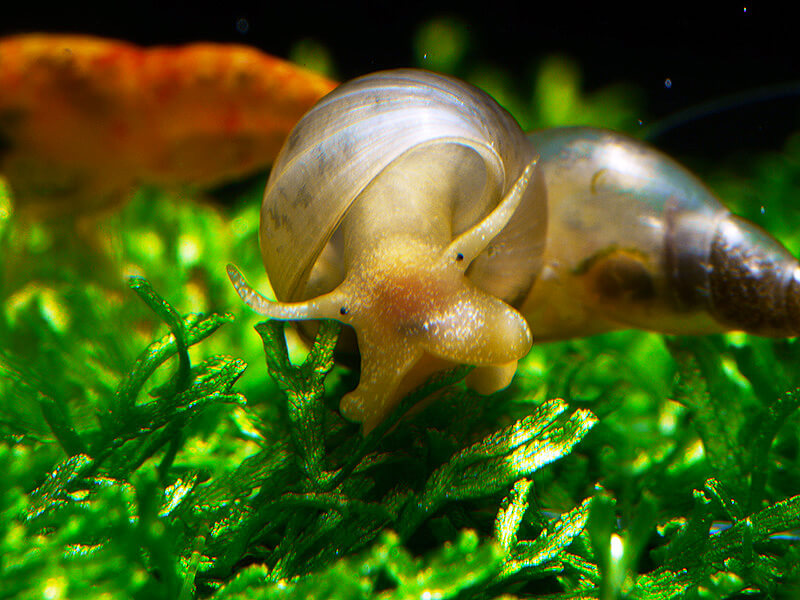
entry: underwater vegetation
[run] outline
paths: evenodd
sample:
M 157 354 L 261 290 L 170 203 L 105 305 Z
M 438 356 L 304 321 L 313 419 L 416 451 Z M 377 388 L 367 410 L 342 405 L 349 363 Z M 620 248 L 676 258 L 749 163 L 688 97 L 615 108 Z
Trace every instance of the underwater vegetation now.
M 0 528 L 0 598 L 565 598 L 792 597 L 800 592 L 800 457 L 798 343 L 736 334 L 694 337 L 622 332 L 532 347 L 509 388 L 486 397 L 463 386 L 464 368 L 443 372 L 408 397 L 367 436 L 338 413 L 339 400 L 356 385 L 358 374 L 332 362 L 339 326 L 325 321 L 308 351 L 285 326 L 244 310 L 224 271 L 230 261 L 252 276 L 263 272 L 256 239 L 263 180 L 239 188 L 233 205 L 225 207 L 192 190 L 140 186 L 117 212 L 98 216 L 93 244 L 78 243 L 58 225 L 22 217 L 11 185 L 0 185 Z M 734 211 L 764 226 L 797 254 L 800 213 L 793 203 L 800 185 L 800 135 L 795 134 L 780 152 L 753 158 L 747 169 L 718 166 L 703 176 Z M 531 99 L 509 87 L 507 96 L 526 128 L 580 123 L 624 129 L 636 113 L 635 97 L 620 89 L 581 94 L 577 68 L 554 58 L 541 64 Z M 409 415 L 406 410 L 435 391 L 439 398 Z M 573 100 L 552 108 L 545 103 L 556 94 Z M 266 275 L 252 283 L 265 290 Z

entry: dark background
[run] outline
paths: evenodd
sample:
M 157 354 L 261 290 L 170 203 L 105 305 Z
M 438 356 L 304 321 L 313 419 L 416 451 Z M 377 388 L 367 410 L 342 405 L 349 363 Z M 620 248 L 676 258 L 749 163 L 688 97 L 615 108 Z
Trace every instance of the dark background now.
M 0 8 L 0 35 L 33 31 L 89 33 L 124 39 L 146 45 L 204 40 L 247 43 L 284 58 L 296 41 L 310 37 L 329 48 L 339 76 L 344 79 L 378 69 L 414 65 L 412 39 L 419 26 L 433 17 L 453 14 L 466 23 L 470 38 L 469 58 L 499 65 L 528 82 L 539 58 L 555 53 L 572 57 L 581 68 L 586 92 L 624 81 L 642 89 L 644 115 L 653 122 L 693 106 L 738 93 L 741 106 L 705 115 L 659 136 L 655 143 L 678 154 L 721 154 L 744 151 L 780 149 L 788 135 L 800 128 L 800 37 L 797 11 L 777 7 L 778 2 L 732 3 L 714 7 L 679 3 L 639 3 L 637 10 L 594 3 L 587 6 L 571 2 L 511 4 L 496 2 L 448 7 L 395 2 L 309 4 L 302 2 L 247 2 L 95 3 L 65 2 L 58 5 L 15 0 Z M 243 18 L 248 24 L 244 33 L 236 26 Z

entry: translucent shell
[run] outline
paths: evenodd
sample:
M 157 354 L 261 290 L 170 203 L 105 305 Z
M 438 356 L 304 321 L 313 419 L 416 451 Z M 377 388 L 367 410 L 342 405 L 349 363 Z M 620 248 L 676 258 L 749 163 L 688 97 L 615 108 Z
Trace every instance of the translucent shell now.
M 457 80 L 432 73 L 409 69 L 376 73 L 346 83 L 324 98 L 297 124 L 273 166 L 262 204 L 260 236 L 262 256 L 276 296 L 282 300 L 295 300 L 307 297 L 305 287 L 313 266 L 356 198 L 379 173 L 404 153 L 425 145 L 446 144 L 467 146 L 480 156 L 487 174 L 481 189 L 475 189 L 459 201 L 452 215 L 447 215 L 456 235 L 483 218 L 496 204 L 535 154 L 515 120 L 482 91 Z M 527 192 L 505 235 L 524 229 L 528 248 L 526 281 L 513 284 L 519 287 L 528 286 L 538 269 L 546 225 L 544 195 Z M 403 198 L 386 199 L 387 211 L 393 202 L 402 204 Z M 431 206 L 429 216 L 434 219 L 437 207 Z M 473 280 L 480 281 L 481 277 L 474 273 Z
M 540 166 L 548 192 L 548 228 L 543 270 L 521 308 L 537 340 L 561 339 L 623 328 L 638 328 L 670 333 L 701 334 L 735 329 L 768 336 L 791 336 L 800 333 L 800 269 L 795 258 L 775 239 L 755 225 L 732 215 L 700 180 L 675 161 L 647 144 L 615 132 L 582 127 L 538 131 L 528 136 L 540 154 Z

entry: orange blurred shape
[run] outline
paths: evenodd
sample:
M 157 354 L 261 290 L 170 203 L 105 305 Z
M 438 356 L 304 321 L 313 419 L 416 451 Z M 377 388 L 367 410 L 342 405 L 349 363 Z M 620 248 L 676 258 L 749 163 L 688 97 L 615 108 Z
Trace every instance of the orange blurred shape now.
M 270 165 L 295 122 L 320 98 L 337 84 L 295 65 L 246 46 L 206 43 L 144 49 L 126 42 L 83 36 L 33 34 L 0 38 L 0 172 L 8 179 L 19 206 L 47 216 L 86 212 L 122 201 L 135 183 L 144 182 L 168 187 L 186 185 L 206 187 L 232 180 Z

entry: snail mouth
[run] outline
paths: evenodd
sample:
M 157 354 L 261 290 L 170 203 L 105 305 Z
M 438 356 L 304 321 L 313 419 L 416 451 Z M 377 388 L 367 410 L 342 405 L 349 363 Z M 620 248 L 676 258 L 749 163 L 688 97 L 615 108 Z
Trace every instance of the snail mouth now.
M 439 311 L 426 321 L 420 344 L 425 350 L 438 357 L 456 363 L 480 366 L 502 364 L 518 360 L 527 354 L 532 344 L 532 336 L 526 321 L 521 314 L 503 302 L 476 289 L 471 289 L 467 295 Z

